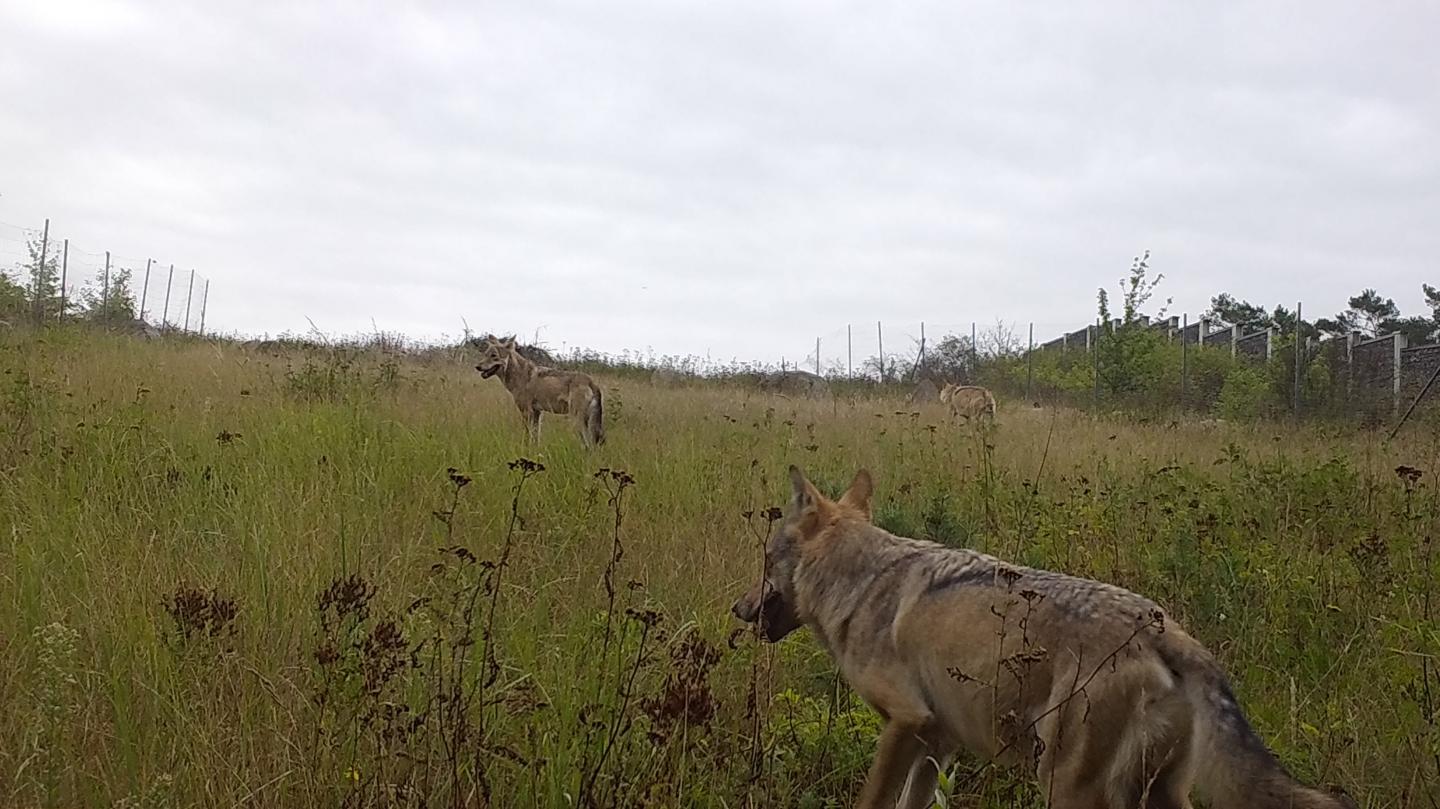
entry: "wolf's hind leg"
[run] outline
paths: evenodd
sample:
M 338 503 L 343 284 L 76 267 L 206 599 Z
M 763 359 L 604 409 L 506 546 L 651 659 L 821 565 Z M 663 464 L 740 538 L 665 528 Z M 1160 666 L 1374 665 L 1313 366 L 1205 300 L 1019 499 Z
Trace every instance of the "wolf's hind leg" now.
M 590 448 L 594 446 L 593 434 L 590 423 L 589 389 L 574 389 L 569 396 L 569 410 L 583 447 Z
M 934 795 L 938 782 L 939 773 L 949 766 L 951 756 L 943 751 L 940 745 L 927 742 L 927 748 L 916 759 L 910 769 L 897 809 L 928 809 L 934 804 Z

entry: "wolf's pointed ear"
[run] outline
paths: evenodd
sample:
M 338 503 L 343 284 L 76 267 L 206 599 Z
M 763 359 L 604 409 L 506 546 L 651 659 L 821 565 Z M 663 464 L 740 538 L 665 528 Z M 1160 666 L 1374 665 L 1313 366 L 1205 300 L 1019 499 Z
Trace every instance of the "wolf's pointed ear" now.
M 843 505 L 860 512 L 868 520 L 872 517 L 871 500 L 873 493 L 873 480 L 867 469 L 860 469 L 856 474 L 851 484 L 839 501 Z
M 814 507 L 818 504 L 820 497 L 818 490 L 808 480 L 797 466 L 791 465 L 789 469 L 789 474 L 792 485 L 793 498 L 792 503 L 797 511 L 803 511 Z

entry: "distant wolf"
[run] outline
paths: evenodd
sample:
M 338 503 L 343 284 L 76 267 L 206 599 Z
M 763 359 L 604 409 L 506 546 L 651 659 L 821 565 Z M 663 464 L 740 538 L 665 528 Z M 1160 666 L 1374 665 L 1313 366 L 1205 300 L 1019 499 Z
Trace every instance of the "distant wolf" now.
M 539 439 L 541 411 L 570 415 L 574 418 L 583 441 L 588 447 L 604 443 L 603 404 L 601 390 L 587 374 L 551 368 L 539 365 L 523 356 L 517 348 L 514 337 L 501 338 L 487 336 L 474 342 L 481 355 L 480 363 L 474 366 L 484 379 L 499 375 L 519 410 L 530 439 Z
M 1052 809 L 1188 809 L 1194 787 L 1217 809 L 1354 809 L 1349 797 L 1304 786 L 1292 778 L 1251 729 L 1216 659 L 1150 600 L 1116 586 L 1011 564 L 981 553 L 893 535 L 871 524 L 872 478 L 862 469 L 838 501 L 829 500 L 792 465 L 793 499 L 766 545 L 763 576 L 731 609 L 772 643 L 807 625 L 830 654 L 849 684 L 886 722 L 857 807 L 930 807 L 938 773 L 961 747 L 1003 764 L 1025 765 L 1037 778 Z
M 939 396 L 941 402 L 946 404 L 952 416 L 964 416 L 967 420 L 972 420 L 982 415 L 987 415 L 993 420 L 996 410 L 995 399 L 989 390 L 984 387 L 949 383 L 943 388 Z
M 831 395 L 830 387 L 825 378 L 815 374 L 797 369 L 766 374 L 759 379 L 759 387 L 761 391 L 784 396 L 793 396 L 814 399 L 822 399 Z

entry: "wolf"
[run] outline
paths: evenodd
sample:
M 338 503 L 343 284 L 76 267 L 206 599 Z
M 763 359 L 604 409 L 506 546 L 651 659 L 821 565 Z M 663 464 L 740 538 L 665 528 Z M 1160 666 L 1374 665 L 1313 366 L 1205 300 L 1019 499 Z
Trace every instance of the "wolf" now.
M 930 805 L 939 772 L 962 747 L 1001 764 L 1022 765 L 1035 774 L 1051 809 L 1189 809 L 1194 787 L 1217 809 L 1355 809 L 1348 796 L 1324 792 L 1298 783 L 1271 754 L 1249 725 L 1217 660 L 1151 601 L 1117 586 L 1008 563 L 986 554 L 893 535 L 871 524 L 872 478 L 862 469 L 839 500 L 829 500 L 794 466 L 790 468 L 793 498 L 766 545 L 763 576 L 731 609 L 772 643 L 805 625 L 832 656 L 848 683 L 886 722 L 857 807 L 921 809 Z
M 949 383 L 941 391 L 939 397 L 941 402 L 946 404 L 953 417 L 963 416 L 969 421 L 986 414 L 993 420 L 996 410 L 996 402 L 990 391 L 984 387 Z
M 786 397 L 802 397 L 812 399 L 823 399 L 829 397 L 831 392 L 828 381 L 819 375 L 797 369 L 766 374 L 760 378 L 758 385 L 761 391 L 775 394 Z
M 602 391 L 588 374 L 559 370 L 539 365 L 521 354 L 513 337 L 500 338 L 490 335 L 475 341 L 482 357 L 475 367 L 484 379 L 499 375 L 521 413 L 530 440 L 539 439 L 541 411 L 571 415 L 576 422 L 583 443 L 590 447 L 605 443 Z

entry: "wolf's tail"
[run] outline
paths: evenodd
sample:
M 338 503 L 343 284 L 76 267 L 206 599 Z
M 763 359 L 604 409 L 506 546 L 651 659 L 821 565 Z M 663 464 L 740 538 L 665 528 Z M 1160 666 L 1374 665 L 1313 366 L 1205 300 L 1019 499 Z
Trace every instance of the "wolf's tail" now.
M 586 421 L 593 445 L 603 444 L 605 440 L 605 434 L 603 420 L 603 401 L 600 387 L 592 382 L 590 400 L 588 406 Z
M 1301 784 L 1285 770 L 1257 735 L 1242 712 L 1226 679 L 1214 663 L 1210 662 L 1192 694 L 1196 697 L 1201 741 L 1201 758 L 1198 770 L 1198 785 L 1214 809 L 1238 809 L 1243 806 L 1258 809 L 1356 809 L 1355 802 L 1343 793 L 1330 793 Z

